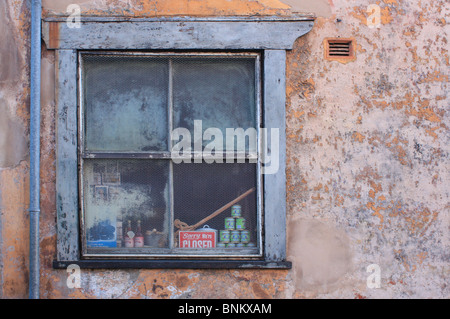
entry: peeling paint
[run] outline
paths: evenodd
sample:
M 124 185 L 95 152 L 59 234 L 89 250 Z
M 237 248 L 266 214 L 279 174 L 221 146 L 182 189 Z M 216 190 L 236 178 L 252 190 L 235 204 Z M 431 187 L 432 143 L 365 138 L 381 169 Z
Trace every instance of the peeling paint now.
M 4 99 L 0 98 L 0 114 L 3 114 L 0 118 L 0 149 L 2 150 L 0 153 L 0 169 L 5 168 L 10 168 L 15 166 L 25 159 L 28 153 L 28 143 L 25 134 L 25 129 L 18 121 L 10 116 L 7 103 Z
M 314 1 L 304 0 L 279 0 L 282 2 L 290 6 L 291 10 L 294 12 L 310 12 L 322 17 L 330 17 L 332 13 L 332 0 L 318 0 Z
M 81 270 L 82 288 L 74 289 L 66 287 L 67 272 L 51 268 L 56 255 L 55 142 L 54 52 L 43 47 L 42 64 L 41 161 L 41 298 L 387 298 L 448 298 L 450 201 L 449 185 L 450 175 L 448 71 L 448 7 L 444 0 L 422 1 L 381 0 L 376 2 L 380 7 L 381 28 L 368 28 L 367 1 L 245 0 L 187 0 L 165 1 L 137 0 L 43 0 L 43 16 L 66 16 L 68 4 L 80 4 L 83 16 L 161 17 L 166 16 L 287 15 L 293 12 L 314 12 L 318 17 L 312 31 L 296 41 L 293 50 L 288 52 L 286 73 L 287 175 L 288 250 L 293 270 Z M 28 51 L 29 11 L 25 0 L 7 0 L 0 3 L 1 53 L 3 63 L 0 69 L 0 256 L 0 298 L 26 297 L 28 289 L 28 164 L 27 149 L 29 110 Z M 358 59 L 346 64 L 326 61 L 323 56 L 323 40 L 330 37 L 354 38 Z M 374 262 L 380 266 L 382 277 L 380 289 L 368 289 L 366 267 Z M 59 39 L 54 28 L 52 39 Z

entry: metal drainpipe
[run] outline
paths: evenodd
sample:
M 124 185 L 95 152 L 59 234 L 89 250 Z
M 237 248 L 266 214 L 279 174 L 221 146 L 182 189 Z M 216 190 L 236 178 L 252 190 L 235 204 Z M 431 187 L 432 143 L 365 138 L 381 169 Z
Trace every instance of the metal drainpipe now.
M 31 43 L 30 88 L 30 205 L 29 209 L 30 217 L 30 239 L 29 280 L 29 299 L 39 299 L 40 280 L 39 239 L 40 196 L 40 100 L 41 48 L 41 11 L 42 7 L 41 0 L 31 0 Z

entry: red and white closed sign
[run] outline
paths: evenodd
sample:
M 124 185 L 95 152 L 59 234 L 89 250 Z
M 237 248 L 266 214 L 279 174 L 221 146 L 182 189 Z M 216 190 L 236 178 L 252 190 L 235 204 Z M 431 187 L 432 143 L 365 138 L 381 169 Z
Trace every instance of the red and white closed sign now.
M 196 231 L 179 231 L 179 248 L 216 248 L 216 242 L 217 238 L 216 231 L 208 227 L 208 228 L 205 227 L 201 229 Z

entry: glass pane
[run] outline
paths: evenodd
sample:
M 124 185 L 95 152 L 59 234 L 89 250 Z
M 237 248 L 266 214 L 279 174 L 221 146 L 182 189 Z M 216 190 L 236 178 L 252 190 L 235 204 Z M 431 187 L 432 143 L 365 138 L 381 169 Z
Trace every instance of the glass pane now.
M 174 180 L 174 219 L 180 221 L 174 223 L 176 233 L 184 228 L 177 228 L 177 224 L 187 226 L 193 226 L 210 216 L 245 193 L 249 194 L 233 204 L 241 206 L 240 213 L 230 206 L 214 217 L 198 225 L 195 230 L 216 231 L 216 248 L 233 248 L 256 247 L 258 230 L 256 184 L 256 164 L 244 163 L 223 164 L 189 163 L 173 164 Z M 175 246 L 181 248 L 212 248 L 207 235 L 203 242 L 201 237 L 195 239 L 195 233 L 187 233 L 186 236 L 179 236 L 175 238 Z M 228 239 L 222 236 L 227 234 L 223 230 L 229 230 Z M 239 237 L 232 237 L 234 231 Z M 230 219 L 234 223 L 234 227 L 230 223 Z
M 163 58 L 149 57 L 86 55 L 83 59 L 83 77 L 85 120 L 85 148 L 89 151 L 104 151 L 117 152 L 130 151 L 134 152 L 157 151 L 163 151 L 168 149 L 167 103 L 168 99 L 168 60 Z
M 103 160 L 93 159 L 84 161 L 83 172 L 84 213 L 87 248 L 102 252 L 106 252 L 110 249 L 118 250 L 144 248 L 161 248 L 168 247 L 169 211 L 168 197 L 169 191 L 169 162 L 160 160 Z M 132 233 L 128 233 L 131 229 Z
M 173 124 L 174 128 L 185 128 L 190 131 L 192 144 L 194 140 L 194 120 L 200 120 L 202 128 L 200 139 L 207 128 L 215 128 L 220 130 L 224 141 L 222 148 L 226 149 L 226 128 L 241 128 L 245 130 L 252 128 L 256 133 L 255 76 L 255 58 L 178 58 L 173 60 L 173 87 L 174 95 L 173 99 L 174 117 Z M 203 147 L 218 137 L 215 136 L 209 140 L 204 137 L 203 141 Z M 253 146 L 250 151 L 255 151 Z M 243 147 L 238 151 L 244 151 Z M 227 150 L 233 151 L 236 149 Z

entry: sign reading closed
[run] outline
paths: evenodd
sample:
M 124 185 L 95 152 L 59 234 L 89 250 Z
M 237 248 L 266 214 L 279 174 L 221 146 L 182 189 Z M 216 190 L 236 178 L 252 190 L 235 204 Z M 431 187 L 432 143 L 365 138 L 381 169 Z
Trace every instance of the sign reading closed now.
M 179 236 L 179 244 L 180 248 L 216 248 L 216 232 L 212 231 L 180 231 Z

